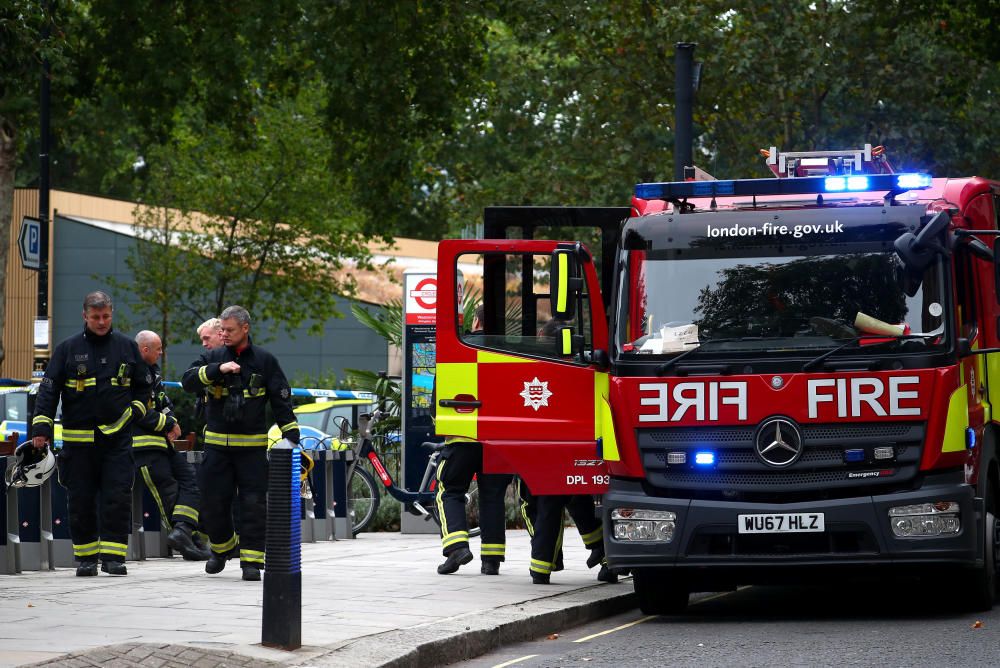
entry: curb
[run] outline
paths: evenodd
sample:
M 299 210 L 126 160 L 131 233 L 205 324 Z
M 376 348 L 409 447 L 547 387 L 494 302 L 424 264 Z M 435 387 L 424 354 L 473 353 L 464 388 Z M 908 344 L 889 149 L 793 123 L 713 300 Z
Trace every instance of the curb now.
M 391 668 L 428 668 L 475 658 L 506 645 L 535 639 L 540 636 L 634 609 L 637 605 L 629 577 L 617 585 L 595 585 L 587 588 L 468 614 L 433 623 L 376 634 L 347 642 L 325 653 L 312 657 L 299 665 L 311 667 L 332 666 L 345 667 L 349 666 Z

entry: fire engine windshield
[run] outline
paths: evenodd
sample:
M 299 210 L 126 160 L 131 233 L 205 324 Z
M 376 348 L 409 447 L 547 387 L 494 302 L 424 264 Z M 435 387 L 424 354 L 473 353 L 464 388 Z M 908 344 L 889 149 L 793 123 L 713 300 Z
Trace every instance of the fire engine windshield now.
M 902 233 L 920 228 L 921 207 L 861 207 L 849 210 L 828 209 L 736 212 L 649 217 L 630 221 L 625 228 L 625 276 L 621 283 L 617 336 L 620 353 L 635 355 L 675 355 L 701 347 L 702 352 L 819 351 L 843 345 L 846 340 L 861 339 L 854 353 L 884 355 L 895 350 L 926 350 L 946 346 L 944 262 L 938 261 L 925 272 L 917 288 L 893 250 L 893 241 Z

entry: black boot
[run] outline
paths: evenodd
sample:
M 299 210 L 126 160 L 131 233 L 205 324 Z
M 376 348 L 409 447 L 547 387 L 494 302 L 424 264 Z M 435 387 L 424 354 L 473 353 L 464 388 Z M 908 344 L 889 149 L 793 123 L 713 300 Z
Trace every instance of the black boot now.
M 216 574 L 221 572 L 225 567 L 227 561 L 237 555 L 235 550 L 219 555 L 213 552 L 206 562 L 205 571 L 209 574 Z
M 127 569 L 125 563 L 116 561 L 103 561 L 101 567 L 102 571 L 111 575 L 123 576 L 127 575 Z
M 499 559 L 482 559 L 481 573 L 485 575 L 499 575 L 500 563 Z
M 260 569 L 255 566 L 242 566 L 242 580 L 247 581 L 261 581 L 261 576 Z
M 591 549 L 591 552 L 587 559 L 586 564 L 589 569 L 603 562 L 605 556 L 605 552 L 603 544 L 601 544 Z
M 442 575 L 456 572 L 461 565 L 465 565 L 472 561 L 474 557 L 470 550 L 466 546 L 450 552 L 446 557 L 445 561 L 437 567 L 437 572 Z
M 529 571 L 531 576 L 533 584 L 542 585 L 546 585 L 550 584 L 550 574 L 546 573 L 541 573 L 533 571 Z
M 97 576 L 98 574 L 97 560 L 82 560 L 79 564 L 76 570 L 76 576 L 82 577 Z
M 601 568 L 597 576 L 597 580 L 611 584 L 615 584 L 618 583 L 618 576 L 615 570 L 608 567 L 607 564 L 602 564 Z
M 185 522 L 176 522 L 167 537 L 167 543 L 170 548 L 180 553 L 185 560 L 194 561 L 204 561 L 210 558 L 211 554 L 210 551 L 203 548 L 199 549 L 195 543 L 192 536 L 193 527 Z

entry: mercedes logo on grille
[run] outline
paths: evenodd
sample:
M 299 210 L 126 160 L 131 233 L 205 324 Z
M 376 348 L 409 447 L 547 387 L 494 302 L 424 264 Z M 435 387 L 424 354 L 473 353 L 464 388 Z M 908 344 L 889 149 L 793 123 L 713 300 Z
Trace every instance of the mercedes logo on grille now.
M 764 463 L 772 467 L 781 468 L 790 466 L 800 458 L 803 448 L 801 432 L 796 424 L 789 419 L 782 417 L 773 417 L 763 422 L 757 432 L 755 440 L 755 448 L 758 458 Z

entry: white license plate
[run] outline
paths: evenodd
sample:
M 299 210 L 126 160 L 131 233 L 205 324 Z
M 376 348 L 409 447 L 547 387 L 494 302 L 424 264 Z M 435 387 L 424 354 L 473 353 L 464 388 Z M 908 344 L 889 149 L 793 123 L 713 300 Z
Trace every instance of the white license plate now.
M 824 513 L 789 513 L 787 514 L 756 514 L 738 515 L 738 532 L 742 534 L 765 533 L 812 532 L 823 532 L 825 528 Z

